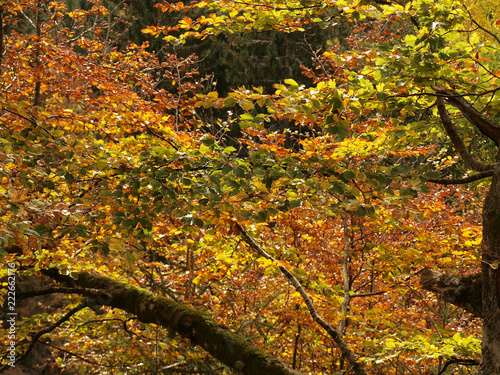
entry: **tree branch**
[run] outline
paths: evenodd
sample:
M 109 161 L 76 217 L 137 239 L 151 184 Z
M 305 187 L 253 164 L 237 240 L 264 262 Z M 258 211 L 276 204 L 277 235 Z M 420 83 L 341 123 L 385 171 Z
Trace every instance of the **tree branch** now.
M 67 287 L 52 287 L 46 289 L 36 290 L 29 292 L 23 293 L 19 293 L 16 295 L 19 300 L 50 294 L 60 293 L 71 294 L 79 294 L 84 295 L 95 298 L 103 293 L 96 289 L 75 288 Z
M 278 268 L 300 294 L 304 301 L 314 321 L 324 329 L 333 339 L 339 348 L 343 356 L 348 360 L 352 367 L 354 374 L 359 375 L 366 375 L 363 365 L 359 362 L 357 357 L 349 347 L 339 332 L 326 322 L 323 318 L 319 316 L 314 306 L 312 301 L 300 283 L 294 275 L 284 267 L 280 265 Z M 236 222 L 237 226 L 245 240 L 255 252 L 269 260 L 275 261 L 275 259 L 261 248 L 253 239 L 242 225 Z
M 350 296 L 351 299 L 356 298 L 361 298 L 373 296 L 382 295 L 386 293 L 386 291 L 385 291 L 381 290 L 383 291 L 370 292 L 364 293 L 360 293 L 354 294 Z
M 39 340 L 38 342 L 41 344 L 48 346 L 52 348 L 68 355 L 79 359 L 83 361 L 84 362 L 102 367 L 113 368 L 117 367 L 113 365 L 108 365 L 96 362 L 83 357 L 77 354 L 54 345 L 52 343 L 46 342 Z
M 470 359 L 462 359 L 454 357 L 453 357 L 448 360 L 447 361 L 441 370 L 438 374 L 439 375 L 444 375 L 447 369 L 450 365 L 455 364 L 466 366 L 479 366 L 480 362 L 478 360 Z
M 450 104 L 460 110 L 464 117 L 474 125 L 485 135 L 493 141 L 498 147 L 500 143 L 500 127 L 480 114 L 471 104 L 455 91 L 439 85 L 433 85 L 432 88 L 435 92 L 444 96 Z
M 445 130 L 453 144 L 456 150 L 459 154 L 467 166 L 476 171 L 481 172 L 489 171 L 495 168 L 493 164 L 481 162 L 475 159 L 468 151 L 451 120 L 448 114 L 445 106 L 443 97 L 437 97 L 436 104 L 437 102 L 438 112 Z
M 200 346 L 214 357 L 240 374 L 247 375 L 300 375 L 301 373 L 293 370 L 285 364 L 254 346 L 242 337 L 220 327 L 214 319 L 206 313 L 173 301 L 165 297 L 160 297 L 147 290 L 100 275 L 81 272 L 76 279 L 60 274 L 57 269 L 51 269 L 44 272 L 48 276 L 66 286 L 83 288 L 82 291 L 99 289 L 102 293 L 96 297 L 92 292 L 91 297 L 95 297 L 95 302 L 101 305 L 120 309 L 137 316 L 141 322 L 157 324 L 190 340 L 191 344 Z
M 344 249 L 341 268 L 342 270 L 342 276 L 344 292 L 344 298 L 341 309 L 342 316 L 343 316 L 339 324 L 338 332 L 342 336 L 344 332 L 346 326 L 347 318 L 347 314 L 351 298 L 350 289 L 348 269 L 349 257 L 350 256 L 349 252 L 351 244 L 350 245 L 348 230 L 347 220 L 347 216 L 344 212 L 342 216 L 344 235 Z
M 494 172 L 494 170 L 489 170 L 487 171 L 481 172 L 467 177 L 455 179 L 430 179 L 427 181 L 431 182 L 444 185 L 449 185 L 464 184 L 472 182 L 489 177 L 493 176 Z
M 485 28 L 480 24 L 473 18 L 471 13 L 467 7 L 465 7 L 470 19 L 479 29 L 493 37 L 497 42 L 498 43 L 500 43 L 500 40 L 498 36 Z
M 450 275 L 437 271 L 426 268 L 420 272 L 420 280 L 421 286 L 425 289 L 436 293 L 442 297 L 445 301 L 461 308 L 473 314 L 478 317 L 482 317 L 482 276 L 479 274 L 468 276 L 462 276 Z

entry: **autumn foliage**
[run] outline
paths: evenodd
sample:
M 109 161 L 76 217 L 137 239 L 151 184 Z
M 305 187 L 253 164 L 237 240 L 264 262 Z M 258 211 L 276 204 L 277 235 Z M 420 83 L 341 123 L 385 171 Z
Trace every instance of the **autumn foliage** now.
M 65 2 L 2 1 L 2 43 L 0 51 L 0 245 L 3 264 L 15 262 L 19 286 L 55 267 L 60 274 L 77 278 L 79 272 L 93 272 L 133 285 L 210 314 L 223 329 L 229 329 L 303 374 L 349 373 L 351 365 L 330 335 L 314 321 L 302 295 L 282 272 L 281 266 L 294 275 L 312 301 L 318 315 L 338 331 L 369 374 L 440 373 L 447 361 L 455 359 L 480 360 L 480 320 L 419 287 L 419 272 L 427 267 L 466 276 L 480 271 L 481 203 L 489 183 L 481 182 L 460 186 L 431 183 L 442 175 L 452 178 L 469 171 L 451 153 L 439 125 L 429 80 L 457 80 L 462 87 L 493 87 L 497 74 L 486 69 L 488 55 L 471 56 L 475 35 L 456 43 L 446 31 L 461 28 L 466 12 L 425 1 L 400 5 L 335 2 L 265 2 L 209 1 L 159 4 L 158 11 L 183 15 L 172 25 L 144 25 L 143 33 L 151 37 L 150 43 L 118 45 L 113 42 L 121 21 L 104 2 L 92 0 L 85 9 L 69 9 Z M 51 367 L 78 373 L 231 373 L 230 369 L 188 341 L 154 324 L 145 324 L 122 310 L 89 304 L 36 339 L 53 353 L 47 357 Z M 299 33 L 336 27 L 336 18 L 349 27 L 346 40 L 327 49 L 310 52 L 315 68 L 303 67 L 303 75 L 313 82 L 310 86 L 299 84 L 297 76 L 275 83 L 272 93 L 260 87 L 235 87 L 223 97 L 209 77 L 196 72 L 204 58 L 178 53 L 175 47 L 227 34 L 255 32 Z M 17 357 L 22 359 L 36 333 L 53 325 L 84 300 L 78 293 L 67 293 L 46 310 L 20 314 L 17 326 Z M 436 35 L 426 25 L 432 14 L 441 26 Z M 255 251 L 242 228 L 269 257 Z M 474 145 L 481 155 L 488 155 L 489 144 Z M 150 45 L 160 40 L 164 47 L 154 52 Z

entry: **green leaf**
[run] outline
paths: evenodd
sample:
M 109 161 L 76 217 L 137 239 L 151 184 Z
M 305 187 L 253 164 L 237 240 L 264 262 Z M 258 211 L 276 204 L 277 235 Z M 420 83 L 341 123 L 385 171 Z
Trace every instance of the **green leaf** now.
M 349 170 L 346 170 L 342 175 L 345 180 L 348 181 L 352 180 L 355 176 L 355 173 Z
M 200 228 L 204 226 L 204 224 L 203 220 L 202 220 L 198 218 L 194 218 L 193 221 L 193 222 L 196 226 L 200 227 Z
M 251 114 L 245 113 L 241 115 L 240 114 L 240 119 L 244 120 L 248 120 L 252 121 L 254 118 Z
M 337 135 L 340 139 L 343 139 L 349 136 L 350 135 L 349 130 L 343 125 L 339 124 L 337 125 L 331 126 L 327 128 L 328 133 Z
M 237 177 L 244 178 L 246 175 L 245 171 L 242 168 L 238 167 L 234 169 L 233 168 L 233 172 Z
M 40 237 L 40 234 L 37 232 L 31 229 L 25 229 L 24 232 L 25 235 L 35 236 Z
M 263 222 L 267 221 L 268 213 L 266 210 L 263 210 L 258 212 L 257 217 L 258 221 Z
M 224 106 L 227 107 L 232 107 L 234 106 L 236 102 L 235 98 L 231 97 L 227 97 L 224 101 Z
M 69 184 L 73 184 L 75 180 L 74 176 L 71 173 L 67 172 L 64 176 L 67 183 Z
M 211 145 L 215 144 L 215 140 L 212 138 L 206 138 L 202 139 L 201 143 L 205 145 L 206 146 L 213 146 Z

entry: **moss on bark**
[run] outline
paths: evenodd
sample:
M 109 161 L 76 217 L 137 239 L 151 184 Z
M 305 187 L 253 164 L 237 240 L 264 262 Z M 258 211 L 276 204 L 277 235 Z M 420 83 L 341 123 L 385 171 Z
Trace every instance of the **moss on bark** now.
M 155 323 L 190 340 L 193 345 L 199 345 L 214 357 L 240 374 L 259 375 L 299 375 L 300 373 L 292 369 L 282 362 L 249 343 L 242 337 L 220 327 L 217 323 L 208 313 L 191 308 L 185 305 L 154 294 L 147 290 L 100 275 L 80 272 L 77 279 L 59 274 L 57 270 L 53 269 L 46 272 L 53 279 L 67 286 L 76 286 L 84 288 L 100 289 L 102 293 L 93 297 L 97 304 L 121 309 L 135 315 L 144 323 Z

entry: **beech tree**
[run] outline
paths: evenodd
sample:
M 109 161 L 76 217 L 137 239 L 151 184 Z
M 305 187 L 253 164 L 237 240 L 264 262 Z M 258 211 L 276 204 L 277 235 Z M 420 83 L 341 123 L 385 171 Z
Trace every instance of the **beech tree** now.
M 499 135 L 495 55 L 498 38 L 460 3 L 420 0 L 398 4 L 389 2 L 215 1 L 158 4 L 159 12 L 184 14 L 176 25 L 144 25 L 143 33 L 166 47 L 156 55 L 147 44 L 116 45 L 112 37 L 128 23 L 115 28 L 116 11 L 95 0 L 87 9 L 67 9 L 65 3 L 36 1 L 1 2 L 0 32 L 1 111 L 0 124 L 0 234 L 5 332 L 13 335 L 3 352 L 2 371 L 14 366 L 80 373 L 240 373 L 247 374 L 452 372 L 456 366 L 477 367 L 480 374 L 499 374 L 499 224 L 498 149 Z M 293 76 L 275 84 L 273 93 L 258 87 L 238 87 L 222 94 L 194 68 L 204 59 L 177 56 L 172 46 L 227 34 L 239 35 L 250 32 L 303 33 L 349 24 L 351 31 L 343 43 L 328 40 L 329 49 L 310 52 L 315 68 L 302 67 L 310 86 Z M 280 120 L 294 125 L 284 129 L 275 126 Z

